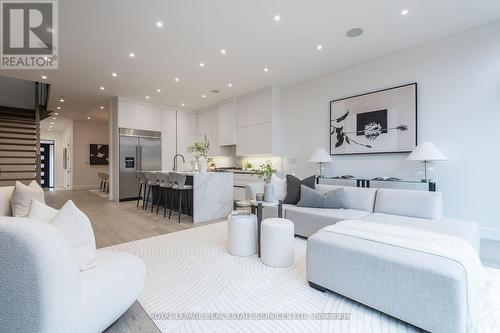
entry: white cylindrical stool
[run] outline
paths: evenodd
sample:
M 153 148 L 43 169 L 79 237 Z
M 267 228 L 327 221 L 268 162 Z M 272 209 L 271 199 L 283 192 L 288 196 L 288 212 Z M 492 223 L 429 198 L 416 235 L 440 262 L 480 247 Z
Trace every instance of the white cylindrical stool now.
M 257 250 L 257 220 L 256 216 L 244 211 L 235 211 L 228 216 L 228 229 L 229 245 L 228 250 L 230 254 L 237 256 L 250 256 L 256 254 Z
M 261 222 L 261 259 L 264 264 L 271 267 L 280 268 L 288 267 L 294 264 L 294 224 L 290 220 L 282 218 L 268 218 Z

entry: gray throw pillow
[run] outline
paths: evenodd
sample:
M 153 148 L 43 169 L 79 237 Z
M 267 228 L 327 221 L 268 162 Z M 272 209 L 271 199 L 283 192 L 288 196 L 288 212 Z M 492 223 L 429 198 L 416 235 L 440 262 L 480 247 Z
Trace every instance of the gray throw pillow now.
M 335 189 L 324 194 L 318 191 L 302 185 L 301 188 L 301 195 L 300 200 L 297 204 L 298 207 L 323 208 L 340 209 L 344 209 L 348 208 L 344 188 Z
M 301 185 L 304 185 L 312 189 L 316 188 L 315 187 L 315 176 L 311 176 L 302 180 L 292 175 L 286 175 L 287 183 L 287 192 L 285 197 L 283 201 L 284 204 L 293 204 L 293 205 L 297 204 L 300 200 L 301 189 Z

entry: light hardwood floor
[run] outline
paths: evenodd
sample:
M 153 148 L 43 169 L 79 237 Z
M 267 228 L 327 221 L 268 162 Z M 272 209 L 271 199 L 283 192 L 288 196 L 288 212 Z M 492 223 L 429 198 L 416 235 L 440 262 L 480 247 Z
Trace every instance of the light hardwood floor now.
M 190 217 L 182 217 L 181 223 L 177 223 L 177 216 L 173 215 L 171 220 L 164 219 L 161 209 L 159 215 L 136 207 L 136 202 L 126 202 L 118 203 L 107 200 L 87 190 L 75 190 L 73 191 L 54 191 L 45 193 L 47 204 L 58 209 L 68 200 L 72 200 L 91 220 L 95 235 L 97 247 L 100 248 L 127 242 L 206 225 L 207 223 L 194 225 Z M 104 332 L 108 333 L 160 333 L 158 329 L 139 303 L 135 302 L 128 311 Z M 500 269 L 500 242 L 481 239 L 481 259 L 484 265 Z M 209 222 L 214 223 L 219 221 Z

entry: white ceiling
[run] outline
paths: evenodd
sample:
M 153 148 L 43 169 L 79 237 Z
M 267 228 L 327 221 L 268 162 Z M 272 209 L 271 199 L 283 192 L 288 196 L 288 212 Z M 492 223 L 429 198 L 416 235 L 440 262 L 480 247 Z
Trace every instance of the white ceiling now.
M 251 0 L 147 0 L 65 0 L 59 2 L 60 24 L 59 69 L 50 71 L 18 70 L 1 70 L 0 75 L 36 80 L 40 80 L 41 75 L 47 75 L 52 87 L 50 109 L 62 106 L 61 116 L 76 119 L 106 119 L 111 96 L 121 96 L 144 101 L 146 95 L 151 96 L 150 102 L 180 107 L 182 102 L 190 109 L 200 109 L 227 98 L 249 92 L 271 84 L 285 86 L 310 78 L 493 21 L 500 18 L 500 1 L 496 0 L 376 0 Z M 357 27 L 363 28 L 365 32 L 360 38 L 350 39 L 345 37 L 345 31 Z M 278 23 L 272 19 L 277 13 L 282 17 Z M 163 29 L 155 27 L 158 20 L 163 21 Z M 64 96 L 67 100 L 62 104 L 58 102 L 59 96 Z M 409 9 L 407 17 L 400 14 L 403 9 Z M 220 94 L 210 93 L 210 89 L 220 89 Z M 222 47 L 228 51 L 226 55 L 219 54 Z M 318 43 L 324 47 L 321 51 L 315 50 Z M 129 58 L 129 51 L 136 54 L 135 59 Z M 112 77 L 111 72 L 119 73 L 117 78 Z M 206 64 L 200 69 L 199 62 Z M 154 92 L 158 87 L 162 93 Z M 270 72 L 263 72 L 266 66 Z M 226 86 L 232 82 L 232 89 Z M 104 85 L 104 92 L 98 89 Z

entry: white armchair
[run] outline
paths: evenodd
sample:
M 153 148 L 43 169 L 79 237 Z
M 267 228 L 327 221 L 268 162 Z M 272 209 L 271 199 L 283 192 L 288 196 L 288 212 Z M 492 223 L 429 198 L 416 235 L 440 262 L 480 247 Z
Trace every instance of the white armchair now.
M 96 254 L 97 266 L 81 272 L 73 251 L 67 240 L 55 228 L 48 224 L 35 222 L 24 218 L 0 217 L 0 325 L 2 332 L 38 332 L 42 333 L 87 332 L 91 333 L 102 332 L 125 312 L 134 302 L 142 290 L 145 276 L 145 266 L 140 259 L 130 254 L 103 250 L 97 250 Z

